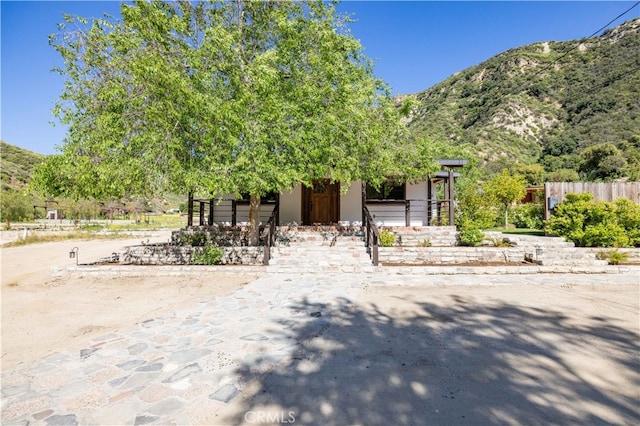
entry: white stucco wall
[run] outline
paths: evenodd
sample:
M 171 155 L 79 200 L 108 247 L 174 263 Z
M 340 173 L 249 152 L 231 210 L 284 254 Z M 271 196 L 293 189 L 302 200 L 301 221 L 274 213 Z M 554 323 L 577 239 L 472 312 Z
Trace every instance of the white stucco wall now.
M 406 189 L 406 198 L 412 200 L 426 200 L 428 192 L 427 182 L 418 182 L 420 183 L 407 184 Z
M 294 223 L 301 224 L 302 222 L 302 189 L 301 185 L 296 185 L 292 191 L 282 193 L 280 196 L 280 224 L 285 225 Z
M 361 224 L 362 220 L 362 181 L 354 181 L 350 186 L 346 193 L 340 195 L 340 224 L 347 225 Z

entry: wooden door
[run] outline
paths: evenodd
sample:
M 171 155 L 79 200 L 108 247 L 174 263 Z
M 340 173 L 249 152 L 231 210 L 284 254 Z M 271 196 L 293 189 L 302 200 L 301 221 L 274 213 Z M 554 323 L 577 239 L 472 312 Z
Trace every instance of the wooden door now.
M 311 225 L 318 224 L 325 225 L 339 222 L 339 183 L 331 183 L 328 179 L 318 180 L 313 182 L 313 186 L 309 188 L 305 188 L 305 193 L 303 210 L 303 217 L 306 225 Z

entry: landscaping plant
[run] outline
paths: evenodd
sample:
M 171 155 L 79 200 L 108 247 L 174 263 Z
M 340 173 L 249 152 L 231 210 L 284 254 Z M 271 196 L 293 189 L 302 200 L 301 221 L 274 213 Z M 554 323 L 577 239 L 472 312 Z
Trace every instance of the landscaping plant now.
M 626 247 L 640 246 L 640 205 L 624 199 L 619 199 L 614 202 L 595 201 L 590 193 L 584 193 L 580 194 L 570 193 L 563 202 L 556 207 L 555 214 L 546 222 L 546 232 L 563 237 L 579 246 L 586 247 Z
M 221 260 L 224 254 L 222 249 L 216 246 L 212 245 L 207 245 L 203 247 L 195 249 L 192 254 L 192 263 L 199 265 L 213 265 L 218 264 Z
M 396 235 L 393 233 L 385 229 L 381 232 L 379 238 L 381 247 L 390 247 L 394 244 L 396 239 Z

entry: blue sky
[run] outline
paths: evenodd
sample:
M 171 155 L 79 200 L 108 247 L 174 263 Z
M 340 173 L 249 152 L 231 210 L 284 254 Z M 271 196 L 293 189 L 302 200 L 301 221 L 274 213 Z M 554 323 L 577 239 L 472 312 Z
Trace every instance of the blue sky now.
M 350 25 L 351 32 L 364 46 L 366 55 L 376 61 L 375 73 L 390 85 L 394 93 L 415 93 L 426 89 L 455 73 L 511 48 L 542 41 L 567 41 L 589 36 L 633 5 L 635 1 L 493 1 L 405 1 L 345 1 L 338 6 L 339 10 L 350 14 L 357 21 Z M 56 31 L 64 13 L 86 17 L 100 17 L 104 11 L 118 17 L 119 3 L 114 1 L 38 1 L 0 1 L 1 16 L 1 113 L 0 136 L 5 142 L 44 154 L 54 153 L 63 140 L 66 128 L 59 125 L 54 127 L 49 123 L 55 120 L 50 111 L 62 90 L 63 78 L 49 71 L 61 62 L 56 52 L 48 44 L 48 36 Z M 640 5 L 608 26 L 610 27 L 640 16 Z

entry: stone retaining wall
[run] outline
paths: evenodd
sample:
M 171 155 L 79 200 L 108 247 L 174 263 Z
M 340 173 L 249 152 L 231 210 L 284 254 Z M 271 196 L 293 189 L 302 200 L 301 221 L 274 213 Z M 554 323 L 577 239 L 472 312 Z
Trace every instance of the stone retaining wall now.
M 605 252 L 616 251 L 622 253 L 626 253 L 628 257 L 625 261 L 625 263 L 629 263 L 640 264 L 640 248 L 590 248 L 586 249 L 590 251 L 596 256 L 601 252 Z
M 379 247 L 379 261 L 383 264 L 398 264 L 419 265 L 438 264 L 442 265 L 457 264 L 463 264 L 473 262 L 501 263 L 508 262 L 519 263 L 524 261 L 524 254 L 521 249 L 514 247 L 403 247 Z
M 439 246 L 446 247 L 455 246 L 458 240 L 456 226 L 450 226 L 428 227 L 424 226 L 420 227 L 392 227 L 382 226 L 380 230 L 388 230 L 396 235 L 396 239 L 395 246 L 414 247 L 418 247 L 426 242 L 432 246 Z
M 248 227 L 242 226 L 230 227 L 232 226 L 195 226 L 173 232 L 171 239 L 172 244 L 179 245 L 183 245 L 190 242 L 193 238 L 201 235 L 206 241 L 199 245 L 206 243 L 221 247 L 244 247 L 249 246 L 249 232 Z M 264 228 L 261 227 L 261 235 Z
M 131 246 L 120 256 L 120 263 L 142 265 L 185 265 L 191 262 L 192 253 L 200 248 L 188 246 L 180 246 L 165 244 L 150 244 L 152 245 L 135 246 Z M 263 261 L 263 247 L 257 247 L 240 246 L 236 247 L 219 247 L 224 252 L 220 264 L 227 265 L 261 265 Z

